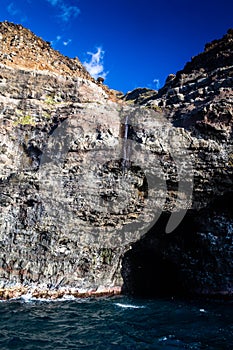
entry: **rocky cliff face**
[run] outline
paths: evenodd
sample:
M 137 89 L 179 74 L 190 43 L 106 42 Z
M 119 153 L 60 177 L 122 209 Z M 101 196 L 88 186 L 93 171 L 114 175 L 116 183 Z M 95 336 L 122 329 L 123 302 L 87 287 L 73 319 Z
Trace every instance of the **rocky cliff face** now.
M 168 76 L 164 87 L 158 91 L 150 92 L 148 97 L 141 94 L 140 104 L 149 108 L 162 109 L 165 107 L 168 112 L 170 118 L 175 126 L 181 126 L 192 131 L 196 130 L 196 134 L 213 138 L 223 138 L 230 136 L 232 128 L 232 98 L 233 72 L 232 61 L 233 39 L 233 30 L 229 29 L 228 33 L 221 39 L 213 41 L 205 46 L 205 51 L 197 56 L 193 57 L 192 60 L 185 65 L 184 69 Z M 129 93 L 125 96 L 125 100 L 132 100 L 137 103 L 133 97 L 137 91 Z
M 178 73 L 169 75 L 163 88 L 158 91 L 150 92 L 150 97 L 141 94 L 140 105 L 157 110 L 166 111 L 168 118 L 175 128 L 180 127 L 191 137 L 189 148 L 193 160 L 194 188 L 192 200 L 192 205 L 182 223 L 173 234 L 167 237 L 163 233 L 166 220 L 166 214 L 161 220 L 141 241 L 136 243 L 133 250 L 127 253 L 124 259 L 126 279 L 126 290 L 143 294 L 147 293 L 141 286 L 148 284 L 148 293 L 168 294 L 173 293 L 193 293 L 209 295 L 222 294 L 232 294 L 232 235 L 233 231 L 232 210 L 232 160 L 233 82 L 233 32 L 231 28 L 222 39 L 214 41 L 206 45 L 204 52 L 195 57 Z M 125 95 L 125 100 L 135 104 L 135 91 Z
M 169 293 L 232 294 L 232 215 L 230 203 L 232 198 L 232 82 L 231 67 L 232 49 L 232 32 L 207 48 L 206 54 L 217 61 L 202 67 L 202 58 L 196 58 L 180 73 L 170 79 L 162 90 L 155 94 L 151 91 L 143 90 L 127 96 L 127 100 L 133 99 L 142 107 L 133 107 L 115 98 L 108 89 L 96 83 L 84 69 L 78 59 L 68 59 L 52 49 L 48 44 L 23 27 L 4 22 L 0 26 L 0 136 L 1 219 L 0 224 L 0 297 L 5 298 L 30 292 L 35 296 L 56 297 L 69 293 L 77 296 L 107 293 L 118 293 L 123 289 L 126 293 L 155 295 Z M 200 79 L 206 79 L 202 94 Z M 203 63 L 209 61 L 204 56 Z M 197 90 L 198 96 L 192 95 Z
M 0 26 L 1 53 L 0 55 L 1 63 L 17 69 L 21 68 L 25 69 L 52 72 L 59 74 L 62 72 L 65 76 L 85 78 L 89 80 L 93 80 L 89 74 L 82 65 L 78 58 L 71 59 L 60 54 L 59 52 L 52 49 L 51 44 L 34 35 L 31 31 L 26 29 L 20 25 L 16 25 L 8 22 L 3 22 Z

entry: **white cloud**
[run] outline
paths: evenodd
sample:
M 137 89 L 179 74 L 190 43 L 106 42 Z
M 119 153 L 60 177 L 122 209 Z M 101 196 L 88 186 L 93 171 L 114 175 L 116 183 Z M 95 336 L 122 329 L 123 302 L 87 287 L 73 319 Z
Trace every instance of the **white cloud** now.
M 57 35 L 55 39 L 51 41 L 51 44 L 54 48 L 56 46 L 61 39 L 62 37 L 59 35 Z
M 105 52 L 101 49 L 103 48 L 98 47 L 96 53 L 88 52 L 87 54 L 91 56 L 90 61 L 88 62 L 84 62 L 84 65 L 88 72 L 96 79 L 100 76 L 104 78 L 105 79 L 108 73 L 104 71 L 104 65 L 103 60 L 104 54 Z
M 67 22 L 73 17 L 77 17 L 80 12 L 79 8 L 76 6 L 71 6 L 64 0 L 47 0 L 47 2 L 49 2 L 51 6 L 55 7 L 59 10 L 60 14 L 57 16 L 60 18 L 65 22 Z
M 69 40 L 63 41 L 63 45 L 65 46 L 69 45 L 72 41 L 71 39 L 67 39 Z
M 153 81 L 155 84 L 155 88 L 158 90 L 160 87 L 160 83 L 159 79 L 154 79 Z
M 58 44 L 63 44 L 65 46 L 69 45 L 72 41 L 71 39 L 64 40 L 64 38 L 62 42 L 63 43 L 61 43 L 62 37 L 61 35 L 57 35 L 55 39 L 51 40 L 51 45 L 55 48 L 57 45 Z

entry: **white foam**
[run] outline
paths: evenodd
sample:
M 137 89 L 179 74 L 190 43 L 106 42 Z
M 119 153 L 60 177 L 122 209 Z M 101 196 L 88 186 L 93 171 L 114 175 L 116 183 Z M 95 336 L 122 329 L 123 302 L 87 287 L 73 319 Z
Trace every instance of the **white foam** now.
M 126 308 L 136 309 L 145 308 L 145 306 L 140 306 L 128 304 L 116 303 L 114 304 L 119 307 Z
M 28 293 L 23 295 L 19 298 L 25 302 L 31 302 L 33 298 L 31 293 Z
M 7 299 L 0 300 L 0 302 L 6 302 L 15 301 L 15 300 L 27 303 L 36 302 L 47 302 L 66 301 L 70 301 L 75 300 L 80 301 L 72 295 L 63 295 L 62 297 L 54 299 L 50 298 L 43 298 L 33 297 L 32 293 L 27 293 L 15 298 Z
M 168 340 L 169 339 L 165 336 L 164 336 L 160 338 L 159 337 L 159 342 L 163 342 Z
M 39 302 L 37 301 L 42 302 L 40 301 L 44 302 L 48 302 L 55 301 L 55 300 L 43 298 L 37 298 L 32 296 L 32 294 L 28 293 L 29 294 L 25 294 L 20 297 L 21 298 L 15 298 L 27 303 L 34 302 Z
M 72 295 L 65 295 L 59 300 L 76 300 L 76 298 Z
M 79 300 L 76 298 L 72 295 L 66 295 L 66 294 L 59 298 L 51 299 L 53 298 L 41 298 L 33 297 L 32 294 L 28 293 L 23 295 L 19 298 L 15 298 L 20 300 L 22 300 L 21 301 L 30 303 L 31 302 L 57 302 L 66 301 Z

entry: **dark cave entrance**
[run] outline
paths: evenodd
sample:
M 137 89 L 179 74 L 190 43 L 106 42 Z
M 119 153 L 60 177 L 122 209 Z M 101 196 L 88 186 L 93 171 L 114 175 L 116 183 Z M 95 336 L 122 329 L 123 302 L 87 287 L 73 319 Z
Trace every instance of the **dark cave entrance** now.
M 141 297 L 163 297 L 183 294 L 181 279 L 178 267 L 170 261 L 156 255 L 154 251 L 146 248 L 143 252 L 134 251 L 134 250 L 127 252 L 123 260 L 123 268 L 122 273 L 124 281 L 123 293 Z
M 181 262 L 177 257 L 177 253 L 179 258 L 179 250 L 177 251 L 177 246 L 176 242 L 178 238 L 176 233 L 169 235 L 165 234 L 165 229 L 168 216 L 163 214 L 162 216 L 155 226 L 139 241 L 135 243 L 129 251 L 127 251 L 122 261 L 122 275 L 124 282 L 123 289 L 123 293 L 139 297 L 165 297 L 185 294 L 184 286 L 182 280 L 179 263 Z
M 123 293 L 137 297 L 144 297 L 148 298 L 161 297 L 171 297 L 176 296 L 185 297 L 188 295 L 195 295 L 195 289 L 197 286 L 197 278 L 203 266 L 207 263 L 212 265 L 211 258 L 205 245 L 197 233 L 199 224 L 196 221 L 196 213 L 192 211 L 188 211 L 185 217 L 179 226 L 170 234 L 165 233 L 166 226 L 170 215 L 163 212 L 159 219 L 153 227 L 138 241 L 132 245 L 132 249 L 127 251 L 122 260 L 122 269 L 121 271 L 124 283 L 123 286 Z
M 231 232 L 233 212 L 231 203 L 233 198 L 232 193 L 228 193 L 213 200 L 209 206 L 199 211 L 189 210 L 180 225 L 171 234 L 166 234 L 165 230 L 169 215 L 164 212 L 156 223 L 140 240 L 133 244 L 131 249 L 126 252 L 122 260 L 123 293 L 129 295 L 140 297 L 166 297 L 179 296 L 184 297 L 189 296 L 212 295 L 216 295 L 221 291 L 227 291 L 232 290 L 232 243 Z

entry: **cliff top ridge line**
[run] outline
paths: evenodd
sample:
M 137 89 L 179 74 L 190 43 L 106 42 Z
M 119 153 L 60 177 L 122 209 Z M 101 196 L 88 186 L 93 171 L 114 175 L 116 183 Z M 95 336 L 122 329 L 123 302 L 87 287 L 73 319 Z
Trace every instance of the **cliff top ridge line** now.
M 53 49 L 50 43 L 37 36 L 31 31 L 25 28 L 21 25 L 12 23 L 6 21 L 4 22 L 0 22 L 0 59 L 1 63 L 14 68 L 20 68 L 34 70 L 54 72 L 60 75 L 85 78 L 94 82 L 95 81 L 88 72 L 77 57 L 72 59 L 63 55 L 58 51 Z

